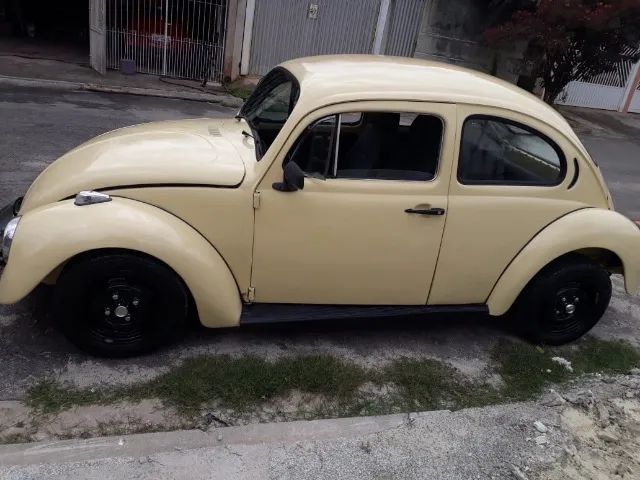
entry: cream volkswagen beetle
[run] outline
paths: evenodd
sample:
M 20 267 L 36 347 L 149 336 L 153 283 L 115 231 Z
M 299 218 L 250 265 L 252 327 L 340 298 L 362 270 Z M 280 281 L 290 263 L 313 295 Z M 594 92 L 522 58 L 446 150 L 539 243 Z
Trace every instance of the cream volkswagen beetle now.
M 568 342 L 587 332 L 603 315 L 611 296 L 610 272 L 623 273 L 627 292 L 634 294 L 639 282 L 640 230 L 630 220 L 615 212 L 602 174 L 566 121 L 549 106 L 510 84 L 470 70 L 411 59 L 370 56 L 324 56 L 285 62 L 265 76 L 234 120 L 202 119 L 153 123 L 123 128 L 100 136 L 67 153 L 44 171 L 2 222 L 4 270 L 0 282 L 0 303 L 18 302 L 41 282 L 55 284 L 54 312 L 64 332 L 78 346 L 96 354 L 118 356 L 145 352 L 175 338 L 192 310 L 206 327 L 227 327 L 259 322 L 470 311 L 499 316 L 513 311 L 512 318 L 532 340 L 552 344 Z

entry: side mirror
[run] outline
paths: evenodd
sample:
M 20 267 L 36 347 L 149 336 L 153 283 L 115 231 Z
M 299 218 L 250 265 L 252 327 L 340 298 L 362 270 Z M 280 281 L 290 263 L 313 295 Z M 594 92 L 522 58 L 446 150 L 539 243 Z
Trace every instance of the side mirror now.
M 283 182 L 276 182 L 272 184 L 273 189 L 283 192 L 291 192 L 304 189 L 304 182 L 305 174 L 296 162 L 290 161 L 284 166 L 283 173 Z

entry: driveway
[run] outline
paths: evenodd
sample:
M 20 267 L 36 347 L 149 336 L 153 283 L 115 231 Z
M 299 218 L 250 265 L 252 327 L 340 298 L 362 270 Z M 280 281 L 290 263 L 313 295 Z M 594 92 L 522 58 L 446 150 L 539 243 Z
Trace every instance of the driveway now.
M 375 367 L 400 356 L 437 358 L 448 362 L 466 374 L 481 375 L 489 360 L 489 350 L 499 338 L 507 336 L 490 318 L 444 317 L 424 323 L 413 320 L 398 322 L 340 322 L 279 327 L 275 326 L 236 330 L 206 330 L 194 328 L 180 344 L 149 356 L 127 360 L 99 360 L 89 357 L 70 346 L 52 326 L 47 310 L 47 289 L 40 289 L 17 305 L 0 307 L 0 400 L 19 399 L 27 387 L 34 379 L 52 375 L 79 386 L 131 383 L 153 377 L 185 358 L 206 353 L 253 354 L 268 359 L 295 353 L 328 353 L 354 361 L 367 367 Z M 207 116 L 213 117 L 230 116 L 235 110 L 211 104 L 158 98 L 84 92 L 63 92 L 41 89 L 4 89 L 0 97 L 0 205 L 22 194 L 39 173 L 55 158 L 76 145 L 96 135 L 115 128 L 147 121 Z M 640 182 L 640 119 L 629 117 L 622 122 L 614 116 L 604 118 L 597 112 L 569 110 L 567 114 L 601 166 L 620 211 L 630 216 L 640 218 L 640 202 L 637 195 Z M 640 346 L 640 301 L 623 296 L 620 279 L 615 279 L 615 292 L 611 307 L 594 333 L 604 338 L 625 338 Z

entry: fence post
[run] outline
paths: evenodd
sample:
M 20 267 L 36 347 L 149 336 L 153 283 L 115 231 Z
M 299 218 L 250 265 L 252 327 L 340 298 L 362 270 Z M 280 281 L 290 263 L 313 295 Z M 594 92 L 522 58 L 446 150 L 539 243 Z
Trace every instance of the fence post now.
M 381 0 L 378 17 L 373 46 L 372 53 L 378 55 L 383 53 L 383 42 L 384 40 L 386 27 L 389 15 L 390 7 L 390 0 Z
M 640 59 L 634 66 L 631 71 L 626 84 L 623 99 L 618 110 L 618 111 L 623 113 L 627 113 L 631 104 L 631 103 L 640 83 Z
M 247 75 L 249 71 L 250 52 L 255 9 L 255 0 L 247 0 L 245 18 L 244 31 L 244 35 L 242 47 L 241 65 L 240 72 L 241 75 Z

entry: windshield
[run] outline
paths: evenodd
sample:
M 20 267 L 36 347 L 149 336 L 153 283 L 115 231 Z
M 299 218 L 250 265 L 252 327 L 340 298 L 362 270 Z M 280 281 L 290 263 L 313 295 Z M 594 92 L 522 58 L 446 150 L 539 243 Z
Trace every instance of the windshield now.
M 298 99 L 299 89 L 296 79 L 285 69 L 278 67 L 271 71 L 261 80 L 256 89 L 247 100 L 239 112 L 239 116 L 245 119 L 251 128 L 255 141 L 257 158 L 260 159 L 272 143 L 289 117 Z

